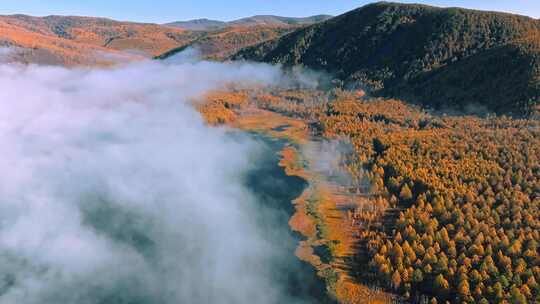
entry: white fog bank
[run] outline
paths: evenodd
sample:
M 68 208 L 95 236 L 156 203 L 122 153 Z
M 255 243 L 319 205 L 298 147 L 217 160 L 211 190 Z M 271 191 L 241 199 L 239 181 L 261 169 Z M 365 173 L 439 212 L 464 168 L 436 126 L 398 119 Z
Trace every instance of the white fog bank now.
M 279 69 L 264 65 L 218 63 L 183 61 L 172 64 L 144 62 L 114 68 L 89 70 L 52 67 L 0 65 L 0 285 L 0 304 L 34 304 L 63 303 L 91 304 L 120 303 L 283 303 L 282 287 L 272 282 L 263 263 L 272 252 L 250 215 L 253 197 L 242 184 L 241 177 L 250 167 L 249 156 L 257 152 L 257 143 L 243 136 L 229 136 L 226 129 L 208 127 L 187 100 L 231 82 L 246 84 L 276 84 L 283 80 Z

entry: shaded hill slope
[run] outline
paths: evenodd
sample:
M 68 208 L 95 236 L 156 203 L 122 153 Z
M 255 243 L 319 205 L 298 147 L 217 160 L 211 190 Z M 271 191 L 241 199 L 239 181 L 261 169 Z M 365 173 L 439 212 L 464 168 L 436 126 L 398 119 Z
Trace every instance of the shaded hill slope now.
M 365 6 L 329 20 L 299 30 L 280 38 L 241 51 L 231 58 L 244 59 L 292 65 L 302 65 L 318 70 L 330 72 L 346 84 L 363 86 L 373 94 L 398 97 L 440 109 L 449 108 L 484 108 L 501 113 L 522 114 L 529 112 L 538 105 L 540 93 L 540 78 L 539 41 L 540 21 L 531 18 L 503 13 L 486 12 L 454 8 L 443 9 L 422 5 L 401 4 L 381 2 Z

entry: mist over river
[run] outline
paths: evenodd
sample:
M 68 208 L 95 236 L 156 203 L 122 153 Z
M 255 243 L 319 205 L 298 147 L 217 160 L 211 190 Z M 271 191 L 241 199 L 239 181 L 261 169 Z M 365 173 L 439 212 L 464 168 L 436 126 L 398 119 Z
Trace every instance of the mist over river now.
M 305 182 L 295 177 L 288 177 L 278 165 L 277 152 L 281 144 L 225 128 L 208 126 L 192 105 L 192 100 L 233 83 L 239 85 L 284 85 L 287 81 L 277 67 L 241 63 L 216 63 L 193 61 L 143 62 L 102 69 L 70 69 L 55 67 L 12 65 L 0 65 L 0 108 L 0 170 L 5 173 L 0 178 L 0 304 L 91 304 L 128 303 L 132 304 L 209 303 L 317 303 L 326 301 L 324 285 L 309 266 L 300 262 L 293 254 L 299 237 L 290 231 L 287 223 L 292 211 L 291 201 L 302 192 Z
M 245 248 L 246 255 L 240 263 L 239 270 L 244 271 L 254 270 L 270 285 L 263 287 L 254 287 L 262 289 L 271 287 L 269 296 L 275 297 L 262 300 L 277 303 L 334 303 L 327 297 L 325 283 L 317 276 L 314 267 L 299 260 L 294 253 L 301 236 L 291 231 L 287 223 L 294 210 L 291 201 L 300 195 L 307 185 L 303 179 L 285 174 L 284 169 L 278 165 L 279 159 L 278 153 L 285 144 L 283 140 L 275 140 L 254 134 L 248 135 L 256 144 L 257 148 L 255 152 L 246 155 L 251 165 L 240 178 L 252 198 L 243 202 L 242 211 L 249 213 L 251 225 L 244 228 L 258 231 L 259 242 L 265 244 L 267 251 L 257 256 L 251 256 L 257 248 Z M 87 224 L 96 230 L 118 241 L 133 247 L 151 264 L 159 265 L 161 257 L 156 248 L 158 240 L 154 240 L 151 231 L 146 231 L 144 226 L 145 214 L 133 214 L 128 211 L 118 209 L 106 204 L 87 203 L 84 211 Z M 136 277 L 107 292 L 96 290 L 92 291 L 92 296 L 98 299 L 104 304 L 127 303 L 139 304 L 170 303 L 170 299 L 165 299 L 159 289 L 153 294 L 146 291 Z M 213 274 L 205 272 L 222 265 L 203 265 L 196 265 L 201 285 L 208 285 L 206 293 L 191 293 L 190 303 L 233 303 L 232 299 L 217 299 L 221 290 L 212 288 Z M 179 261 L 188 259 L 200 263 L 197 257 L 187 255 L 180 247 L 175 254 Z M 239 132 L 232 132 L 227 135 L 240 139 L 246 136 Z M 232 247 L 239 243 L 231 242 L 229 250 L 233 253 L 240 249 Z M 234 282 L 236 278 L 233 272 L 227 280 Z M 191 239 L 192 245 L 197 248 L 198 239 Z M 192 264 L 181 265 L 188 271 Z M 182 281 L 168 283 L 182 285 Z M 248 285 L 237 288 L 254 288 Z M 224 242 L 228 237 L 235 238 L 231 236 L 225 236 Z

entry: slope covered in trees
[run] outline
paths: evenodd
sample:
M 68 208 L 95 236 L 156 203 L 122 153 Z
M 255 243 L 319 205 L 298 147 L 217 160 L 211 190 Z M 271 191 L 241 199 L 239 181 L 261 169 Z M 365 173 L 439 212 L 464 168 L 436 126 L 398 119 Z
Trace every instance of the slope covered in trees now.
M 523 114 L 532 111 L 539 104 L 540 88 L 540 50 L 538 42 L 540 34 L 540 21 L 526 17 L 501 13 L 476 11 L 456 8 L 444 9 L 421 5 L 398 4 L 382 2 L 368 5 L 321 23 L 301 29 L 283 37 L 241 51 L 232 58 L 305 66 L 329 72 L 348 85 L 362 86 L 374 94 L 398 97 L 440 109 L 455 108 L 466 110 L 473 108 L 487 109 L 501 113 Z
M 295 26 L 273 26 L 256 25 L 252 26 L 232 26 L 221 29 L 210 31 L 203 31 L 193 32 L 198 37 L 188 43 L 172 49 L 155 57 L 158 59 L 165 59 L 181 52 L 189 48 L 195 48 L 199 51 L 202 58 L 214 60 L 222 60 L 232 55 L 242 48 L 254 45 L 266 41 L 278 38 L 285 34 L 290 33 L 299 27 Z
M 188 43 L 197 37 L 193 33 L 179 29 L 154 24 L 127 22 L 123 22 L 102 18 L 70 16 L 58 16 L 36 17 L 24 15 L 12 15 L 8 16 L 0 16 L 0 47 L 10 47 L 16 52 L 15 61 L 29 63 L 67 65 L 93 65 L 107 61 L 105 57 L 122 57 L 126 59 L 134 57 L 133 53 L 144 56 L 155 56 L 179 45 Z
M 357 258 L 370 266 L 373 276 L 389 288 L 401 292 L 409 298 L 418 300 L 422 297 L 435 297 L 439 302 L 466 303 L 536 303 L 540 298 L 539 222 L 540 214 L 540 135 L 538 121 L 499 118 L 451 117 L 431 115 L 395 100 L 377 100 L 363 103 L 345 96 L 328 106 L 326 114 L 321 118 L 321 129 L 326 136 L 349 136 L 357 151 L 357 161 L 351 162 L 352 172 L 359 172 L 356 166 L 367 169 L 373 195 L 384 198 L 383 212 L 370 216 L 370 212 L 359 212 L 358 226 L 365 240 Z
M 540 296 L 540 123 L 533 119 L 515 119 L 504 117 L 447 116 L 429 112 L 395 99 L 370 98 L 344 91 L 336 90 L 330 92 L 304 91 L 241 92 L 229 95 L 223 94 L 201 112 L 214 123 L 234 121 L 238 109 L 250 105 L 305 121 L 316 138 L 349 140 L 355 150 L 342 165 L 351 176 L 351 187 L 342 191 L 365 194 L 359 202 L 350 201 L 346 210 L 326 215 L 321 202 L 310 201 L 310 210 L 319 231 L 325 231 L 319 242 L 326 244 L 334 260 L 338 257 L 334 251 L 341 245 L 340 238 L 328 238 L 336 232 L 324 219 L 347 216 L 349 228 L 357 239 L 356 253 L 340 264 L 349 271 L 351 280 L 382 286 L 415 303 L 539 303 Z M 365 303 L 365 299 L 353 294 L 345 303 Z

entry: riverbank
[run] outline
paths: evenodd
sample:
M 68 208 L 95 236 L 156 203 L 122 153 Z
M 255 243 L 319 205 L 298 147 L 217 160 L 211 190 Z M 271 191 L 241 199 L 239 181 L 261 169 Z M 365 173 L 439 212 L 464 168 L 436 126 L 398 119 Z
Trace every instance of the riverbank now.
M 304 236 L 290 229 L 288 225 L 289 220 L 295 212 L 295 208 L 290 202 L 302 194 L 309 185 L 304 178 L 287 174 L 284 168 L 278 164 L 281 158 L 279 153 L 289 144 L 287 140 L 273 138 L 257 133 L 250 132 L 250 136 L 259 143 L 259 150 L 256 157 L 252 159 L 252 167 L 245 178 L 245 185 L 256 199 L 257 205 L 253 220 L 264 233 L 263 238 L 272 248 L 273 255 L 267 266 L 272 270 L 270 280 L 282 288 L 281 293 L 285 295 L 290 303 L 326 303 L 331 304 L 335 302 L 326 291 L 325 282 L 317 273 L 316 269 L 306 262 L 296 257 L 295 253 L 298 243 L 303 240 Z

